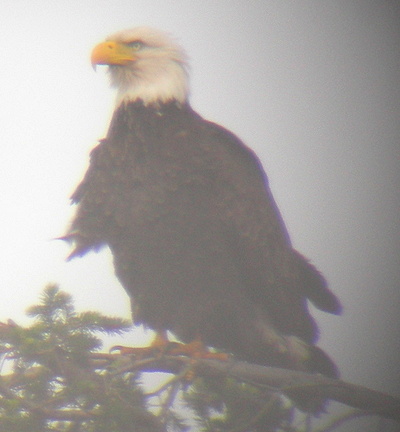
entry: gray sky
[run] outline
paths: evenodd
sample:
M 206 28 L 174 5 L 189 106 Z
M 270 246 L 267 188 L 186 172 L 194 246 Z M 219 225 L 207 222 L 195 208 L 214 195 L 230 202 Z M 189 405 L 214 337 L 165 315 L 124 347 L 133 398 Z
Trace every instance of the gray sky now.
M 260 156 L 295 246 L 312 260 L 328 279 L 331 287 L 343 301 L 345 312 L 341 318 L 318 314 L 321 330 L 321 344 L 338 363 L 344 379 L 400 396 L 399 369 L 400 335 L 400 244 L 399 240 L 400 180 L 400 3 L 395 1 L 344 0 L 324 1 L 146 0 L 40 1 L 4 0 L 0 20 L 2 64 L 0 75 L 0 140 L 2 148 L 0 192 L 2 199 L 2 247 L 0 253 L 1 320 L 11 318 L 23 324 L 25 308 L 38 301 L 38 294 L 47 282 L 56 282 L 73 295 L 79 310 L 96 309 L 108 314 L 130 317 L 127 297 L 113 275 L 110 255 L 105 251 L 65 264 L 68 246 L 52 238 L 62 235 L 72 214 L 68 198 L 87 167 L 89 151 L 106 132 L 113 106 L 114 97 L 103 70 L 94 73 L 89 64 L 90 49 L 110 33 L 139 25 L 153 26 L 172 32 L 187 50 L 191 59 L 192 106 L 201 114 L 235 132 Z

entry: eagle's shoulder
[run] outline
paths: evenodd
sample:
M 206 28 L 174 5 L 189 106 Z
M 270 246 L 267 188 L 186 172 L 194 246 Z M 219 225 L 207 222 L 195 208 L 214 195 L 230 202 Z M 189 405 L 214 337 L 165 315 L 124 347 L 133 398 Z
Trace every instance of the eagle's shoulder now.
M 256 178 L 264 184 L 268 182 L 267 176 L 263 168 L 260 160 L 253 150 L 249 147 L 234 133 L 217 123 L 200 118 L 201 124 L 200 131 L 202 135 L 201 140 L 207 140 L 216 155 L 221 161 L 225 163 L 223 167 L 231 171 L 236 171 L 236 178 L 243 173 L 246 179 L 249 175 L 253 181 Z M 240 173 L 235 170 L 240 169 Z

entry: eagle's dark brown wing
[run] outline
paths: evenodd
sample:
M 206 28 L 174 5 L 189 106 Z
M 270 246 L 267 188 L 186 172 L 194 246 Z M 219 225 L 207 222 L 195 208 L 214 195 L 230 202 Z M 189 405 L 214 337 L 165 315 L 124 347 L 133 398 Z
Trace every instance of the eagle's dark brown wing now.
M 93 150 L 89 169 L 72 198 L 79 206 L 69 234 L 75 241 L 77 256 L 107 243 L 113 253 L 116 274 L 132 300 L 135 320 L 157 330 L 169 329 L 186 341 L 201 336 L 206 343 L 232 352 L 250 361 L 316 371 L 335 376 L 335 367 L 331 360 L 313 345 L 317 337 L 317 328 L 307 309 L 307 298 L 322 309 L 334 313 L 339 312 L 339 304 L 316 269 L 293 249 L 281 217 L 268 186 L 266 177 L 256 156 L 232 134 L 219 126 L 205 121 L 188 107 L 174 104 L 152 108 L 135 103 L 123 106 L 115 113 L 107 138 Z
M 341 310 L 340 302 L 328 288 L 325 280 L 315 267 L 311 264 L 298 252 L 292 248 L 288 234 L 269 187 L 267 177 L 256 155 L 236 137 L 217 125 L 208 122 L 207 126 L 210 130 L 209 138 L 219 150 L 217 157 L 221 162 L 220 178 L 218 183 L 221 187 L 219 201 L 226 228 L 226 238 L 235 254 L 236 263 L 240 268 L 244 279 L 243 288 L 255 302 L 263 304 L 275 326 L 285 334 L 293 334 L 311 343 L 315 342 L 317 337 L 317 327 L 308 312 L 306 300 L 310 300 L 317 308 L 330 313 L 338 314 Z

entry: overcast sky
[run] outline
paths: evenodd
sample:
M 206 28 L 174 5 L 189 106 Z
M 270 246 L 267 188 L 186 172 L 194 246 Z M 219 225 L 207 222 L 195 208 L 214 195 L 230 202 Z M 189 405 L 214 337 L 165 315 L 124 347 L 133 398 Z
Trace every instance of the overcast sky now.
M 0 18 L 1 62 L 0 76 L 1 214 L 0 287 L 1 291 L 0 320 L 11 318 L 22 324 L 26 307 L 37 302 L 39 293 L 48 282 L 56 282 L 73 295 L 79 310 L 95 309 L 111 315 L 130 316 L 127 296 L 114 277 L 110 255 L 105 251 L 66 263 L 69 246 L 52 239 L 63 234 L 73 212 L 68 199 L 86 169 L 89 152 L 106 133 L 115 98 L 103 69 L 94 74 L 89 61 L 91 48 L 112 32 L 140 25 L 149 25 L 172 32 L 188 52 L 191 60 L 191 103 L 204 116 L 234 131 L 260 156 L 295 246 L 313 261 L 328 279 L 332 289 L 342 300 L 345 310 L 341 318 L 318 314 L 321 331 L 321 344 L 337 362 L 345 379 L 400 396 L 399 376 L 400 328 L 400 243 L 399 239 L 400 181 L 400 1 L 345 0 L 327 1 L 144 0 L 42 1 L 3 0 Z

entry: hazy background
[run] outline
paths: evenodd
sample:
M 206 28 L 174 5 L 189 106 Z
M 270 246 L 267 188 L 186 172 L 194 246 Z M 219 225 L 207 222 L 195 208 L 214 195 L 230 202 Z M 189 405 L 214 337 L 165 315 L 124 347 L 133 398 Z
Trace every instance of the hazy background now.
M 103 70 L 95 74 L 89 64 L 90 49 L 110 33 L 139 25 L 150 25 L 172 32 L 187 50 L 191 59 L 192 106 L 203 115 L 231 129 L 258 153 L 270 178 L 271 186 L 296 248 L 312 259 L 345 305 L 344 315 L 339 318 L 318 314 L 321 331 L 321 344 L 338 363 L 344 379 L 400 396 L 399 360 L 400 342 L 400 245 L 399 241 L 400 177 L 400 2 L 359 0 L 312 1 L 152 0 L 39 1 L 2 0 L 0 20 L 0 146 L 1 247 L 0 252 L 0 320 L 11 318 L 23 325 L 25 307 L 37 302 L 39 293 L 48 282 L 56 282 L 73 295 L 79 310 L 95 309 L 111 315 L 130 316 L 127 297 L 113 275 L 111 260 L 107 250 L 66 264 L 68 245 L 51 239 L 63 234 L 72 214 L 68 198 L 86 170 L 89 152 L 105 134 L 113 108 L 114 97 Z

